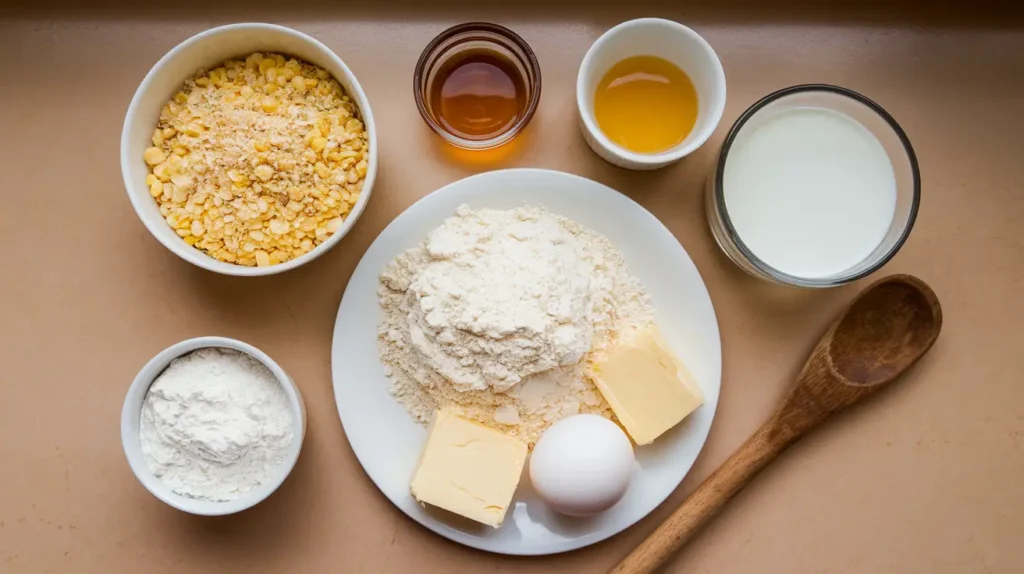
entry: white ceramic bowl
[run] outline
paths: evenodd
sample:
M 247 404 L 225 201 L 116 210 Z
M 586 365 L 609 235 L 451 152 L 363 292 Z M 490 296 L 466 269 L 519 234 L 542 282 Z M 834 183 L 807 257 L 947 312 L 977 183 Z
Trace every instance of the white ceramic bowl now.
M 157 498 L 175 508 L 192 514 L 213 516 L 231 514 L 250 508 L 270 496 L 283 482 L 290 473 L 299 456 L 306 428 L 306 412 L 301 394 L 287 373 L 270 357 L 255 347 L 237 340 L 223 337 L 201 337 L 183 341 L 165 349 L 148 362 L 136 376 L 129 389 L 123 405 L 121 423 L 121 435 L 123 447 L 131 469 L 145 488 Z M 199 500 L 177 494 L 150 471 L 145 461 L 140 444 L 140 419 L 143 402 L 151 384 L 165 369 L 171 361 L 198 349 L 211 347 L 232 349 L 248 354 L 268 367 L 283 387 L 292 409 L 294 438 L 286 459 L 271 480 L 237 499 L 220 502 Z
M 588 144 L 595 153 L 610 163 L 627 169 L 644 170 L 656 169 L 674 163 L 697 149 L 707 141 L 719 124 L 726 102 L 726 84 L 724 71 L 716 53 L 706 41 L 690 28 L 669 20 L 654 18 L 644 18 L 624 22 L 605 32 L 591 47 L 584 58 L 577 77 L 576 96 L 582 133 Z M 594 114 L 594 97 L 596 88 L 606 72 L 615 64 L 627 58 L 640 55 L 650 55 L 662 58 L 676 65 L 690 77 L 698 95 L 698 116 L 692 132 L 675 147 L 657 154 L 636 153 L 623 148 L 612 141 L 598 127 Z
M 204 31 L 184 41 L 169 52 L 156 63 L 139 86 L 128 109 L 123 127 L 120 152 L 123 179 L 130 199 L 140 219 L 156 239 L 179 257 L 202 268 L 229 275 L 248 276 L 270 275 L 298 267 L 318 257 L 336 245 L 351 228 L 362 213 L 371 195 L 378 164 L 378 145 L 373 115 L 366 96 L 354 75 L 339 57 L 318 40 L 290 28 L 263 23 L 243 23 L 223 26 Z M 142 158 L 144 150 L 152 145 L 151 138 L 162 108 L 187 79 L 203 68 L 208 68 L 229 59 L 242 57 L 257 52 L 275 52 L 291 55 L 325 69 L 335 77 L 358 106 L 368 136 L 369 148 L 368 167 L 360 197 L 347 216 L 341 228 L 307 254 L 279 264 L 262 267 L 248 267 L 219 261 L 188 245 L 166 224 L 144 181 L 149 171 Z

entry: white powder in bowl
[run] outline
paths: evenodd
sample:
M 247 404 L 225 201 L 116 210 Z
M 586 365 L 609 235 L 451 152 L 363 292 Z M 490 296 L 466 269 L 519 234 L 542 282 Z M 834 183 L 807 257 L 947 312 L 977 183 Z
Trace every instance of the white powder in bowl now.
M 173 360 L 151 385 L 143 402 L 140 424 L 141 448 L 149 470 L 178 494 L 202 500 L 217 501 L 233 500 L 268 482 L 284 463 L 294 437 L 292 409 L 284 390 L 277 378 L 263 363 L 248 355 L 231 349 L 204 348 Z
M 608 239 L 568 219 L 537 208 L 527 207 L 505 210 L 461 208 L 421 244 L 398 257 L 381 273 L 380 303 L 384 313 L 379 332 L 380 354 L 392 379 L 392 392 L 416 420 L 427 423 L 436 408 L 444 407 L 532 443 L 551 423 L 578 412 L 597 413 L 612 418 L 610 408 L 583 371 L 590 352 L 611 346 L 622 330 L 646 326 L 652 321 L 652 310 L 640 283 L 628 273 L 619 251 Z

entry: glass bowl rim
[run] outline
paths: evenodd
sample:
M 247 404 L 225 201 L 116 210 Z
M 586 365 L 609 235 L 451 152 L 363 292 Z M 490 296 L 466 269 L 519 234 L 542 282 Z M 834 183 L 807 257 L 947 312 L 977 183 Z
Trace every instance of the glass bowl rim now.
M 510 141 L 520 133 L 532 119 L 539 105 L 542 85 L 542 80 L 540 64 L 533 50 L 523 38 L 510 29 L 498 24 L 480 21 L 474 21 L 451 26 L 440 33 L 429 42 L 419 56 L 414 71 L 414 98 L 420 115 L 432 130 L 448 142 L 461 148 L 471 150 L 482 150 L 495 148 Z M 443 43 L 461 34 L 476 31 L 489 32 L 505 39 L 518 48 L 526 56 L 528 71 L 534 78 L 533 87 L 524 112 L 508 130 L 492 138 L 484 140 L 471 140 L 451 134 L 435 121 L 427 108 L 422 82 L 427 62 Z
M 914 226 L 919 209 L 921 192 L 919 164 L 909 138 L 895 119 L 883 108 L 873 100 L 853 90 L 830 84 L 801 84 L 780 89 L 763 97 L 745 110 L 732 125 L 720 149 L 714 174 L 713 191 L 715 204 L 725 232 L 745 259 L 759 272 L 780 283 L 803 287 L 819 288 L 836 286 L 852 282 L 872 274 L 891 260 L 904 244 Z M 723 183 L 725 166 L 731 147 L 741 130 L 751 118 L 768 105 L 789 96 L 810 92 L 824 92 L 845 97 L 863 105 L 883 119 L 900 141 L 910 166 L 912 181 L 912 193 L 910 209 L 904 228 L 892 246 L 875 263 L 856 273 L 825 278 L 809 278 L 788 274 L 771 266 L 755 255 L 738 234 L 730 218 L 725 201 Z

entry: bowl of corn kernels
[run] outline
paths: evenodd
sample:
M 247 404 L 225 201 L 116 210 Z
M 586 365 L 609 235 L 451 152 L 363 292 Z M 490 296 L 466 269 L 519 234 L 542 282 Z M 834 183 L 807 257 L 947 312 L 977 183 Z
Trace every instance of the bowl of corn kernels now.
M 151 69 L 138 88 L 126 114 L 121 141 L 121 167 L 128 195 L 143 224 L 161 244 L 186 261 L 215 272 L 239 276 L 266 275 L 293 269 L 321 255 L 339 242 L 360 216 L 370 196 L 377 169 L 377 144 L 373 117 L 368 100 L 352 72 L 338 56 L 317 40 L 290 28 L 254 23 L 223 26 L 197 34 L 172 49 Z

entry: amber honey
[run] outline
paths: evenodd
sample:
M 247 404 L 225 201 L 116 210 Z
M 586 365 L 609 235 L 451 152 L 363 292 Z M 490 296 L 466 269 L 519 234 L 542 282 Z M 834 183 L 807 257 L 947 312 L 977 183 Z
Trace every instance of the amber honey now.
M 473 49 L 461 52 L 441 64 L 430 84 L 428 93 L 430 113 L 435 121 L 444 130 L 457 137 L 474 141 L 490 140 L 510 130 L 526 112 L 528 104 L 528 92 L 526 82 L 520 69 L 506 56 L 496 51 L 484 49 Z

